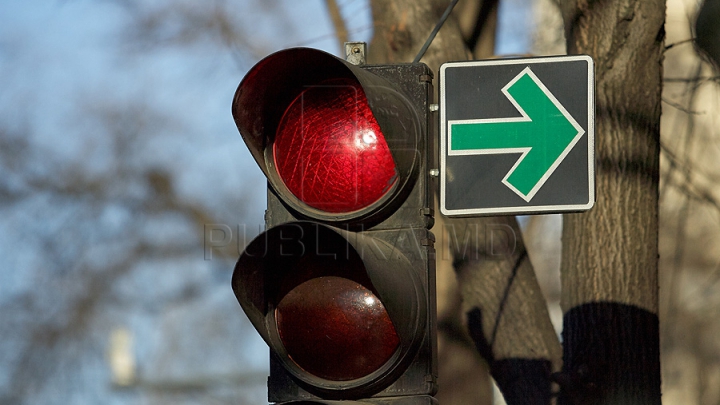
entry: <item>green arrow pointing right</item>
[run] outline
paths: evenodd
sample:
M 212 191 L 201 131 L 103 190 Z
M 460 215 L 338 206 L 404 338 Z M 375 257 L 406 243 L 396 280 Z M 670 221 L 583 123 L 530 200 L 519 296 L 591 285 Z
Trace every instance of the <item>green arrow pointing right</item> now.
M 530 201 L 585 132 L 575 120 L 536 76 L 528 66 L 501 90 L 520 113 L 522 117 L 499 118 L 475 120 L 448 121 L 449 155 L 466 155 L 522 153 L 502 182 L 526 201 Z

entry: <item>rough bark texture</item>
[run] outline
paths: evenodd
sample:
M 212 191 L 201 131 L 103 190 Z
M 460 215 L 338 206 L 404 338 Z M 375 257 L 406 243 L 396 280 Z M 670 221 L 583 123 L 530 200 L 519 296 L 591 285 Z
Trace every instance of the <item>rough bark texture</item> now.
M 441 403 L 452 405 L 490 403 L 486 367 L 479 363 L 471 349 L 473 345 L 488 363 L 492 374 L 506 398 L 508 404 L 546 404 L 550 402 L 550 373 L 560 369 L 561 349 L 548 315 L 547 308 L 525 248 L 515 217 L 464 219 L 448 219 L 436 215 L 436 225 L 432 232 L 436 233 L 438 256 L 438 305 L 440 362 L 439 391 L 437 397 Z M 369 47 L 368 63 L 399 63 L 412 61 L 448 4 L 448 0 L 371 0 L 376 33 Z M 441 62 L 472 59 L 471 46 L 479 57 L 491 56 L 494 39 L 485 37 L 494 31 L 497 0 L 484 3 L 464 0 L 459 3 L 455 12 L 442 28 L 422 60 L 437 74 Z M 449 367 L 447 363 L 454 359 L 474 366 Z M 476 375 L 468 379 L 469 369 Z M 459 290 L 463 304 L 456 298 Z M 453 264 L 457 274 L 457 281 L 453 275 Z
M 432 0 L 413 1 L 409 0 L 372 0 L 371 2 L 375 33 L 369 47 L 368 63 L 408 63 L 412 61 L 422 46 L 447 6 L 448 1 Z M 465 46 L 457 19 L 450 17 L 439 32 L 422 60 L 437 74 L 440 63 L 455 60 L 466 60 L 472 56 Z
M 597 204 L 590 212 L 564 215 L 562 267 L 562 306 L 564 313 L 564 368 L 558 379 L 562 386 L 561 404 L 660 404 L 660 386 L 658 319 L 658 203 L 659 135 L 665 4 L 663 0 L 641 0 L 603 1 L 579 0 L 562 3 L 568 53 L 590 54 L 596 62 L 596 132 Z
M 508 404 L 549 404 L 551 396 L 550 374 L 561 367 L 561 348 L 548 314 L 546 302 L 540 289 L 517 222 L 514 217 L 507 216 L 466 220 L 446 219 L 445 226 L 452 252 L 463 301 L 462 311 L 467 317 L 467 327 L 477 349 L 490 365 L 490 369 Z

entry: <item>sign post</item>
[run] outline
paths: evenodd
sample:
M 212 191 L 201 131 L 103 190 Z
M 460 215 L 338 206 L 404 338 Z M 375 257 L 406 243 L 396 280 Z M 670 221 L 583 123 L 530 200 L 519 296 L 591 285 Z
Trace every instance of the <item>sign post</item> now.
M 440 70 L 441 190 L 441 212 L 449 216 L 525 214 L 589 210 L 594 204 L 594 75 L 592 58 L 586 56 L 558 57 L 445 63 Z

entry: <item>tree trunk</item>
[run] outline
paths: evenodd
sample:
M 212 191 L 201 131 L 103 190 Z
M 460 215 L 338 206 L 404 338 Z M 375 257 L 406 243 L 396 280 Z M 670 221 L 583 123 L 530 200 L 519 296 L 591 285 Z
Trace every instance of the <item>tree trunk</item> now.
M 564 313 L 564 368 L 558 379 L 562 388 L 559 404 L 660 404 L 660 381 L 658 309 L 658 212 L 659 135 L 665 5 L 663 0 L 625 0 L 614 2 L 600 2 L 588 0 L 570 0 L 562 4 L 568 53 L 590 54 L 596 63 L 596 129 L 597 205 L 587 213 L 564 215 L 562 265 L 562 306 Z
M 534 270 L 515 217 L 504 216 L 473 219 L 445 219 L 463 301 L 463 312 L 467 318 L 467 327 L 477 349 L 490 365 L 490 370 L 508 405 L 523 404 L 550 404 L 551 396 L 550 374 L 561 367 L 561 348 L 548 314 L 547 305 L 535 276 Z
M 442 287 L 454 264 L 457 275 L 457 287 L 463 299 L 462 310 L 453 298 L 439 297 L 440 385 L 438 396 L 440 402 L 454 405 L 465 404 L 490 403 L 490 397 L 459 397 L 460 392 L 473 393 L 458 387 L 461 378 L 471 384 L 466 375 L 445 374 L 444 362 L 451 358 L 444 349 L 452 349 L 456 358 L 459 350 L 469 351 L 469 339 L 487 362 L 508 404 L 550 404 L 550 373 L 560 369 L 561 349 L 549 317 L 546 304 L 537 282 L 515 217 L 499 217 L 468 219 L 449 219 L 436 215 L 436 225 L 432 232 L 436 233 L 438 256 L 438 291 L 453 291 Z M 449 0 L 371 0 L 375 33 L 369 48 L 368 63 L 399 63 L 412 61 L 448 4 Z M 495 33 L 487 27 L 493 27 L 498 1 L 487 0 L 479 5 L 466 1 L 458 3 L 458 10 L 462 8 L 462 27 L 453 16 L 445 23 L 422 60 L 437 74 L 441 62 L 472 59 L 468 45 L 481 57 L 492 55 L 487 46 L 495 41 L 482 36 Z M 482 393 L 478 388 L 487 377 L 483 377 L 484 368 L 476 364 L 475 395 Z M 497 238 L 494 246 L 487 237 Z M 473 354 L 466 354 L 465 359 L 473 359 Z M 476 17 L 468 19 L 467 13 L 473 13 Z

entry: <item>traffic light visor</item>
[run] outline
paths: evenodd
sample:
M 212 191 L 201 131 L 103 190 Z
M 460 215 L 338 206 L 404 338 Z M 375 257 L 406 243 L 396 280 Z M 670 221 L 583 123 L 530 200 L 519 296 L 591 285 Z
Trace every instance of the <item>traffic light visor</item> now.
M 352 233 L 332 229 L 322 224 L 299 221 L 276 226 L 259 236 L 248 245 L 236 264 L 232 284 L 236 297 L 250 320 L 284 366 L 295 378 L 313 388 L 329 391 L 376 389 L 386 384 L 403 371 L 416 353 L 423 336 L 428 311 L 424 289 L 407 258 L 386 242 L 367 236 L 352 238 Z
M 407 97 L 396 85 L 381 77 L 324 52 L 306 48 L 293 48 L 272 54 L 255 65 L 244 78 L 237 89 L 233 103 L 233 115 L 237 126 L 251 153 L 279 197 L 288 207 L 307 218 L 333 222 L 359 222 L 373 216 L 381 217 L 392 210 L 408 193 L 418 175 L 419 160 L 418 142 L 422 135 L 419 114 Z

